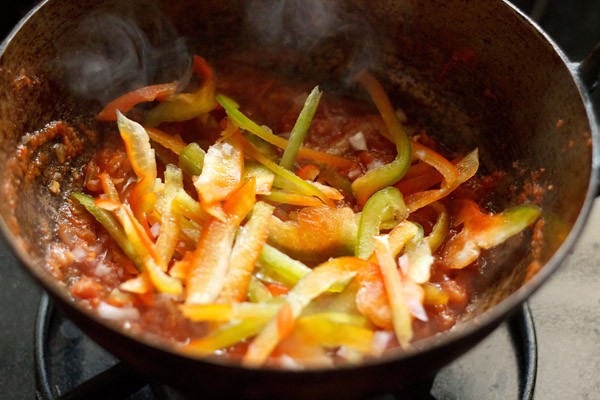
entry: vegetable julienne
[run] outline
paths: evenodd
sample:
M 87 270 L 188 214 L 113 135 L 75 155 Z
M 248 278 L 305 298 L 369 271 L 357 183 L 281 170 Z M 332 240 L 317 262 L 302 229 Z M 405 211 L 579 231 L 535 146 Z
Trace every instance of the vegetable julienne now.
M 465 306 L 466 288 L 452 277 L 475 270 L 481 250 L 494 247 L 532 225 L 540 215 L 539 207 L 523 204 L 495 214 L 486 213 L 472 200 L 453 197 L 453 192 L 478 172 L 478 149 L 454 161 L 408 135 L 379 82 L 365 70 L 356 79 L 367 90 L 380 114 L 372 134 L 389 139 L 387 158 L 369 167 L 363 160 L 374 158 L 368 150 L 347 150 L 333 154 L 309 147 L 328 122 L 341 120 L 319 110 L 329 97 L 315 88 L 299 111 L 289 140 L 249 117 L 241 105 L 220 90 L 219 79 L 205 59 L 195 56 L 193 66 L 199 84 L 189 93 L 175 93 L 176 83 L 141 88 L 112 102 L 98 115 L 98 120 L 116 120 L 132 172 L 132 181 L 114 180 L 107 172 L 100 173 L 101 193 L 72 193 L 72 201 L 99 223 L 96 229 L 109 235 L 115 245 L 88 256 L 127 261 L 138 271 L 124 270 L 106 293 L 97 293 L 91 307 L 105 301 L 114 306 L 138 308 L 141 319 L 147 314 L 153 323 L 151 331 L 169 339 L 182 351 L 194 356 L 218 356 L 236 358 L 245 366 L 279 365 L 328 366 L 376 357 L 390 347 L 408 348 L 413 340 L 451 327 Z M 223 133 L 208 144 L 201 127 L 210 119 Z M 157 102 L 140 115 L 140 123 L 124 115 L 140 102 Z M 178 165 L 157 162 L 154 143 L 171 152 Z M 174 133 L 191 121 L 197 129 L 195 135 Z M 325 138 L 334 143 L 340 136 L 335 129 Z M 165 323 L 157 323 L 155 312 L 166 313 Z M 74 288 L 71 293 L 84 299 L 82 292 Z M 341 132 L 365 136 L 364 132 Z

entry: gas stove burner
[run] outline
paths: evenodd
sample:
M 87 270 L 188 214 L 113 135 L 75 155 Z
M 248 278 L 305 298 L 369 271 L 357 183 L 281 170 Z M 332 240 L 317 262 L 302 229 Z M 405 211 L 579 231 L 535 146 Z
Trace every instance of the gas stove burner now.
M 128 399 L 133 400 L 189 400 L 191 398 L 160 382 L 151 382 L 103 350 L 84 334 L 69 320 L 55 310 L 48 296 L 44 295 L 40 302 L 35 329 L 35 366 L 38 400 Z M 377 397 L 371 400 L 414 400 L 421 399 L 474 398 L 482 400 L 496 398 L 532 400 L 534 391 L 537 371 L 537 342 L 534 324 L 529 308 L 526 303 L 500 328 L 501 334 L 486 340 L 484 346 L 480 346 L 441 371 L 435 378 L 418 383 L 413 386 Z M 494 374 L 505 375 L 506 387 L 485 386 L 487 377 Z

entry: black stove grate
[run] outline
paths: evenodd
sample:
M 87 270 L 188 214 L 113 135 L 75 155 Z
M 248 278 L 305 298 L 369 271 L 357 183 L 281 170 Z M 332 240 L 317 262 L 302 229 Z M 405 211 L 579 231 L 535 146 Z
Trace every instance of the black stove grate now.
M 96 399 L 131 400 L 187 399 L 165 385 L 151 382 L 146 378 L 138 374 L 122 362 L 103 354 L 88 356 L 85 363 L 98 364 L 91 367 L 96 370 L 87 378 L 79 371 L 74 375 L 79 375 L 75 382 L 65 383 L 53 375 L 53 366 L 59 365 L 59 369 L 65 367 L 73 361 L 76 367 L 81 358 L 76 352 L 89 353 L 84 346 L 68 344 L 86 341 L 95 346 L 84 334 L 75 329 L 73 334 L 60 329 L 61 323 L 71 324 L 68 320 L 55 310 L 48 296 L 44 294 L 40 302 L 36 321 L 34 350 L 35 354 L 35 367 L 37 388 L 36 395 L 38 400 L 92 400 Z M 507 323 L 512 349 L 516 356 L 518 372 L 518 400 L 533 400 L 537 369 L 537 341 L 533 318 L 529 306 L 525 304 L 509 318 Z M 433 378 L 393 393 L 382 396 L 377 400 L 397 400 L 440 399 L 431 394 Z M 52 348 L 57 335 L 66 343 L 64 352 L 55 353 Z

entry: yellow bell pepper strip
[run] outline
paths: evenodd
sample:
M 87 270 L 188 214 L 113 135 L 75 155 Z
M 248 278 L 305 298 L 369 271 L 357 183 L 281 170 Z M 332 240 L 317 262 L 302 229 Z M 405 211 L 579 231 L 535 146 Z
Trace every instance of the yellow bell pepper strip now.
M 448 303 L 449 297 L 447 293 L 437 284 L 432 283 L 428 282 L 423 285 L 424 295 L 424 305 L 444 305 Z
M 231 303 L 192 304 L 194 305 L 183 304 L 179 307 L 185 317 L 193 321 L 208 321 L 225 322 L 236 319 L 246 320 L 247 319 L 260 319 L 264 320 L 272 318 L 279 310 L 281 305 L 274 302 L 270 303 L 231 302 Z
M 323 203 L 332 205 L 332 203 L 324 193 L 314 185 L 301 179 L 293 173 L 265 157 L 249 142 L 238 133 L 236 133 L 229 138 L 230 142 L 234 144 L 234 147 L 241 147 L 244 154 L 260 163 L 277 175 L 290 182 L 290 187 L 297 190 L 306 195 L 315 196 L 319 198 Z
M 308 132 L 310 125 L 318 107 L 322 93 L 317 85 L 308 96 L 291 132 L 288 142 L 280 161 L 280 165 L 285 168 L 292 170 L 296 161 L 297 156 L 300 149 Z
M 254 336 L 264 328 L 269 319 L 248 319 L 240 321 L 233 321 L 227 324 L 222 325 L 212 331 L 206 336 L 202 338 L 193 340 L 189 344 L 182 345 L 181 349 L 183 352 L 192 356 L 204 357 L 218 350 L 227 348 Z
M 151 146 L 149 137 L 145 129 L 139 124 L 125 117 L 121 112 L 117 111 L 117 119 L 119 131 L 124 142 L 128 158 L 135 173 L 138 178 L 138 181 L 129 196 L 129 203 L 135 216 L 139 220 L 145 220 L 145 215 L 149 213 L 152 209 L 156 200 L 156 196 L 154 192 L 155 183 L 157 176 L 155 153 Z
M 277 280 L 290 287 L 294 286 L 302 277 L 311 272 L 310 268 L 301 262 L 292 258 L 286 254 L 267 244 L 265 244 L 258 259 L 258 265 L 262 273 L 269 277 Z
M 202 149 L 198 143 L 191 143 L 185 146 L 179 155 L 179 168 L 181 168 L 185 174 L 191 177 L 198 176 L 202 173 L 202 169 L 204 166 L 204 157 L 206 157 L 206 152 Z
M 411 313 L 404 295 L 403 280 L 399 272 L 388 244 L 387 238 L 380 236 L 375 236 L 375 252 L 381 272 L 391 311 L 392 322 L 396 336 L 402 348 L 407 348 L 413 336 Z
M 218 298 L 217 302 L 242 302 L 247 296 L 249 283 L 257 261 L 261 253 L 268 236 L 268 225 L 274 210 L 273 206 L 263 202 L 257 202 L 254 206 L 250 217 L 247 223 L 239 229 L 235 244 L 232 250 L 230 258 L 229 266 L 223 287 Z
M 183 192 L 183 178 L 181 170 L 174 165 L 168 164 L 164 173 L 164 187 L 162 195 L 157 199 L 156 208 L 160 216 L 160 232 L 157 238 L 155 246 L 159 260 L 159 265 L 163 271 L 166 271 L 173 255 L 178 241 L 180 228 L 176 217 L 172 209 L 173 200 L 181 190 Z
M 99 207 L 95 206 L 95 200 L 93 197 L 83 193 L 77 192 L 72 192 L 71 198 L 75 199 L 103 226 L 129 259 L 133 262 L 139 270 L 143 269 L 142 263 L 131 243 L 129 241 L 122 226 L 115 216 L 109 211 Z
M 140 223 L 134 216 L 130 208 L 126 205 L 117 203 L 114 211 L 121 224 L 128 239 L 136 253 L 149 277 L 154 287 L 160 292 L 168 294 L 177 295 L 182 294 L 182 285 L 180 281 L 167 275 L 158 265 L 160 261 L 155 249 L 154 244 L 147 235 L 145 230 Z
M 170 150 L 177 155 L 178 155 L 184 150 L 187 145 L 178 135 L 169 134 L 160 130 L 156 128 L 150 127 L 145 127 L 146 130 L 151 140 Z
M 407 134 L 399 121 L 389 100 L 382 86 L 372 75 L 365 71 L 357 75 L 356 79 L 366 88 L 379 111 L 390 134 L 396 147 L 397 153 L 396 158 L 392 162 L 371 170 L 364 175 L 356 179 L 352 184 L 352 189 L 358 204 L 362 207 L 372 194 L 397 182 L 404 176 L 410 166 L 412 157 L 411 144 Z
M 302 338 L 303 344 L 307 346 L 320 346 L 328 348 L 337 348 L 341 346 L 346 346 L 365 354 L 371 353 L 374 332 L 365 325 L 356 323 L 357 319 L 347 314 L 339 313 L 321 313 L 317 314 L 307 315 L 298 318 L 293 331 L 291 337 L 296 336 Z
M 460 200 L 454 205 L 459 210 L 453 223 L 455 227 L 462 225 L 462 230 L 448 241 L 444 248 L 442 259 L 443 265 L 450 268 L 459 269 L 466 267 L 477 259 L 482 249 L 489 249 L 502 243 L 509 238 L 519 233 L 532 224 L 538 219 L 541 213 L 541 209 L 535 205 L 529 204 L 518 205 L 496 214 L 489 214 L 482 212 L 473 200 Z
M 242 364 L 246 366 L 257 367 L 263 364 L 281 340 L 291 333 L 295 321 L 307 305 L 315 298 L 326 291 L 333 285 L 339 282 L 344 282 L 356 276 L 359 270 L 365 268 L 370 262 L 353 257 L 341 257 L 324 262 L 316 267 L 296 284 L 286 297 L 285 302 L 281 307 L 278 313 L 254 339 L 250 344 L 247 351 L 242 360 Z
M 139 88 L 125 94 L 115 99 L 106 105 L 96 117 L 97 120 L 104 121 L 115 121 L 117 118 L 117 112 L 126 113 L 140 103 L 158 100 L 159 101 L 164 100 L 176 92 L 177 86 L 177 82 L 173 82 L 169 83 L 159 84 Z
M 433 254 L 443 242 L 447 236 L 449 232 L 450 224 L 450 218 L 445 206 L 439 202 L 435 202 L 428 205 L 432 208 L 438 213 L 436 220 L 431 232 L 426 239 Z
M 271 171 L 259 163 L 253 161 L 247 160 L 244 165 L 243 180 L 251 178 L 249 177 L 254 177 L 256 181 L 256 193 L 259 195 L 269 195 L 272 189 L 275 176 L 275 174 Z
M 350 207 L 341 207 L 337 208 L 323 206 L 319 207 L 305 207 L 298 211 L 296 220 L 283 221 L 273 215 L 271 220 L 268 243 L 296 259 L 307 262 L 321 262 L 330 257 L 354 254 L 358 229 L 358 217 Z
M 461 160 L 457 163 L 456 168 L 458 173 L 458 177 L 452 185 L 443 187 L 439 189 L 429 190 L 412 194 L 406 197 L 405 201 L 410 213 L 413 212 L 443 198 L 449 194 L 459 186 L 475 175 L 479 167 L 478 152 L 478 148 L 469 153 Z
M 241 149 L 233 146 L 226 142 L 217 142 L 209 148 L 204 160 L 204 166 L 201 173 L 194 181 L 194 185 L 197 191 L 201 203 L 204 209 L 210 214 L 221 219 L 225 218 L 221 208 L 221 202 L 226 199 L 240 186 L 244 164 L 244 154 Z
M 271 202 L 307 207 L 318 207 L 324 205 L 321 201 L 315 197 L 293 192 L 283 189 L 272 189 L 268 195 L 264 195 L 263 198 Z
M 381 228 L 382 222 L 392 222 L 396 225 L 404 220 L 408 214 L 402 195 L 399 190 L 391 186 L 377 192 L 371 196 L 365 204 L 361 214 L 358 229 L 358 235 L 355 250 L 355 255 L 360 258 L 366 259 L 370 257 L 374 249 L 373 237 L 379 234 Z
M 281 149 L 284 149 L 289 145 L 287 140 L 274 134 L 269 130 L 260 126 L 246 116 L 239 110 L 236 102 L 225 95 L 220 94 L 216 96 L 217 102 L 224 108 L 228 116 L 239 128 L 247 131 L 259 137 L 265 141 Z M 305 147 L 301 147 L 298 153 L 298 157 L 302 159 L 309 159 L 340 168 L 345 169 L 352 168 L 353 162 L 343 157 L 337 156 Z
M 185 93 L 173 94 L 153 108 L 148 111 L 144 120 L 145 125 L 156 126 L 163 122 L 185 121 L 207 113 L 213 110 L 217 104 L 215 100 L 215 90 L 216 84 L 213 71 L 209 64 L 202 57 L 195 55 L 193 58 L 193 70 L 201 84 L 195 92 L 191 93 Z
M 247 181 L 226 200 L 223 206 L 223 210 L 226 216 L 224 221 L 213 216 L 203 228 L 198 245 L 195 251 L 191 253 L 187 261 L 189 265 L 186 286 L 187 291 L 185 304 L 201 304 L 212 303 L 216 301 L 223 287 L 231 253 L 235 233 L 238 227 L 246 216 L 252 209 L 255 203 L 255 181 L 252 179 Z

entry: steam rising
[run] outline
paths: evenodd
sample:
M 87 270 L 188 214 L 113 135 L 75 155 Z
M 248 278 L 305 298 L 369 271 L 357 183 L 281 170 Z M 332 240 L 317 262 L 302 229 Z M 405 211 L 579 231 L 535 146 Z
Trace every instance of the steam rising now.
M 131 18 L 109 14 L 95 14 L 82 21 L 69 49 L 63 49 L 64 54 L 59 61 L 59 65 L 65 72 L 66 83 L 71 91 L 85 98 L 98 100 L 102 103 L 106 103 L 124 92 L 145 85 L 178 79 L 189 66 L 191 58 L 184 41 L 176 32 L 170 23 L 157 17 L 152 23 L 151 29 L 143 29 Z

